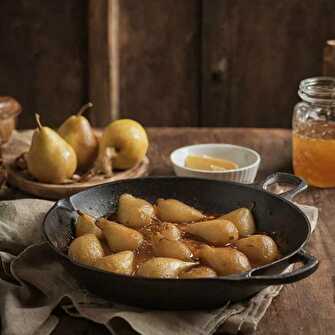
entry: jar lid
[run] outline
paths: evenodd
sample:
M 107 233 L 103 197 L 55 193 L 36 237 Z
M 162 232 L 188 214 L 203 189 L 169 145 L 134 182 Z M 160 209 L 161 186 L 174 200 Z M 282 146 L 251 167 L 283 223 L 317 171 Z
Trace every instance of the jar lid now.
M 301 81 L 299 87 L 298 95 L 305 101 L 313 103 L 316 102 L 320 103 L 335 104 L 335 77 L 312 77 L 314 78 L 309 78 Z
M 0 96 L 0 120 L 3 120 L 16 117 L 17 115 L 21 113 L 22 109 L 21 105 L 14 98 L 7 96 Z

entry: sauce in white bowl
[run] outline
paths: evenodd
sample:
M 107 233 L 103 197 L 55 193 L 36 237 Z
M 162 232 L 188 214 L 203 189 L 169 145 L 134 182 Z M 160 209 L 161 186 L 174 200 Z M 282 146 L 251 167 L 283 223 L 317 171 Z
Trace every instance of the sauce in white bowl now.
M 229 180 L 248 184 L 254 182 L 259 166 L 261 159 L 259 154 L 253 150 L 245 147 L 229 144 L 201 144 L 197 145 L 194 145 L 182 147 L 173 151 L 170 156 L 170 158 L 177 176 L 195 177 L 218 180 Z M 239 168 L 220 171 L 209 171 L 193 169 L 185 166 L 185 160 L 189 155 L 206 156 L 231 161 L 237 164 Z

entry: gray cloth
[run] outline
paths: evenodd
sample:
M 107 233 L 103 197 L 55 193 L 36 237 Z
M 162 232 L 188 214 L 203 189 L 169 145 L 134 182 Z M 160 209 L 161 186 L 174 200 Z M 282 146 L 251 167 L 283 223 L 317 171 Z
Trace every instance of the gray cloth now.
M 231 304 L 215 310 L 191 311 L 161 311 L 145 310 L 112 304 L 92 295 L 79 287 L 77 282 L 59 260 L 59 256 L 43 240 L 41 229 L 42 218 L 53 203 L 45 200 L 23 199 L 19 200 L 0 202 L 0 306 L 1 334 L 6 335 L 43 335 L 50 334 L 57 324 L 58 320 L 52 313 L 54 308 L 60 304 L 69 315 L 83 317 L 104 325 L 114 334 L 118 334 L 118 329 L 121 318 L 135 331 L 144 335 L 203 335 L 212 334 L 218 330 L 234 334 L 240 331 L 244 333 L 253 333 L 274 298 L 281 291 L 281 286 L 268 287 L 249 300 L 241 303 Z M 315 228 L 317 220 L 317 209 L 309 206 L 301 206 Z

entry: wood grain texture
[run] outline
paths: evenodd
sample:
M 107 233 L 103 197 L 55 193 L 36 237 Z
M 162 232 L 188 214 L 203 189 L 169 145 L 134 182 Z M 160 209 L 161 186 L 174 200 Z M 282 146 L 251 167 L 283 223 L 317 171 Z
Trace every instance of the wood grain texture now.
M 308 244 L 307 249 L 320 260 L 320 265 L 318 271 L 310 277 L 300 282 L 290 285 L 285 286 L 282 292 L 275 300 L 261 322 L 257 334 L 260 335 L 268 335 L 271 328 L 271 335 L 293 334 L 297 335 L 322 334 L 326 335 L 335 333 L 335 325 L 333 321 L 335 317 L 335 264 L 334 260 L 335 254 L 334 246 L 335 240 L 335 228 L 334 224 L 335 208 L 335 189 L 324 190 L 312 188 L 308 191 L 303 193 L 297 200 L 302 203 L 317 206 L 319 209 L 319 219 L 317 228 Z
M 119 38 L 120 56 L 120 116 L 133 118 L 141 122 L 146 126 L 190 126 L 198 124 L 199 98 L 200 54 L 199 50 L 200 44 L 200 27 L 199 20 L 200 0 L 157 0 L 153 1 L 145 0 L 138 2 L 130 0 L 121 0 L 120 5 L 120 34 Z
M 88 17 L 88 38 L 89 80 L 88 84 L 89 88 L 89 100 L 94 104 L 94 109 L 91 114 L 91 118 L 94 125 L 102 127 L 109 123 L 113 119 L 118 118 L 119 114 L 119 49 L 118 45 L 119 35 L 119 0 L 89 0 Z
M 297 91 L 299 81 L 305 78 L 321 74 L 323 50 L 326 40 L 335 36 L 335 2 L 331 0 L 316 1 L 312 0 L 283 0 L 277 1 L 257 0 L 250 2 L 242 0 L 212 0 L 202 2 L 202 36 L 203 46 L 202 50 L 203 68 L 201 125 L 222 126 L 290 127 L 293 107 L 298 100 Z
M 8 175 L 7 180 L 10 185 L 17 188 L 26 193 L 42 199 L 58 200 L 67 197 L 91 187 L 119 180 L 143 177 L 148 175 L 149 161 L 146 156 L 142 161 L 132 168 L 124 171 L 115 172 L 112 177 L 103 179 L 101 178 L 96 178 L 92 180 L 68 184 L 50 184 L 38 182 L 28 178 L 26 174 L 18 170 L 15 165 L 7 165 L 7 171 Z
M 98 126 L 111 120 L 111 116 L 110 112 L 111 108 L 110 90 L 111 92 L 110 69 L 109 57 L 110 57 L 108 38 L 108 20 L 109 16 L 108 7 L 108 0 L 94 1 L 96 0 L 89 0 L 88 5 L 88 58 L 89 76 L 88 89 L 89 99 L 93 104 L 93 109 L 91 114 L 94 125 Z
M 270 133 L 266 129 L 236 128 L 148 128 L 149 139 L 151 143 L 148 156 L 152 162 L 150 174 L 157 175 L 169 175 L 173 174 L 172 166 L 169 157 L 170 153 L 179 147 L 187 145 L 205 143 L 227 143 L 247 146 L 255 150 L 261 154 L 261 161 L 258 178 L 264 178 L 271 171 L 291 171 L 291 138 L 289 130 L 277 129 L 271 129 L 271 136 L 265 136 Z
M 86 0 L 71 0 L 63 1 L 61 5 L 57 2 L 50 0 L 32 0 L 28 1 L 22 0 L 15 1 L 9 0 L 1 0 L 0 5 L 1 18 L 0 25 L 0 38 L 1 42 L 0 55 L 0 89 L 1 95 L 9 95 L 15 97 L 22 105 L 24 111 L 20 117 L 19 122 L 20 127 L 34 127 L 33 113 L 40 113 L 43 123 L 58 127 L 65 117 L 75 112 L 87 99 L 87 34 L 86 23 L 87 19 Z
M 335 37 L 335 2 L 331 0 L 280 0 L 276 1 L 258 0 L 251 2 L 240 0 L 141 0 L 69 0 L 60 5 L 51 0 L 1 0 L 0 12 L 4 14 L 0 23 L 0 93 L 13 96 L 22 103 L 24 111 L 19 120 L 19 127 L 28 128 L 34 126 L 33 113 L 38 112 L 46 124 L 56 126 L 88 100 L 88 92 L 96 107 L 88 114 L 97 126 L 101 126 L 118 116 L 135 118 L 147 126 L 228 126 L 290 127 L 293 105 L 298 101 L 297 89 L 300 79 L 321 74 L 323 50 L 326 40 Z

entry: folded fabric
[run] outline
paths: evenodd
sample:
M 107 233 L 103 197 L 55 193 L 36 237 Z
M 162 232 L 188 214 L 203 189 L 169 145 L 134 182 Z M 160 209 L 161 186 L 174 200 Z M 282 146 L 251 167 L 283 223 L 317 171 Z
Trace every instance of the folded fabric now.
M 265 313 L 272 300 L 281 291 L 281 286 L 271 286 L 263 290 L 247 301 L 227 305 L 215 310 L 189 311 L 162 311 L 146 310 L 112 304 L 85 291 L 72 276 L 60 260 L 59 257 L 43 239 L 41 228 L 42 218 L 53 203 L 48 201 L 31 199 L 0 202 L 0 255 L 2 272 L 0 270 L 0 302 L 1 334 L 8 335 L 15 335 L 50 334 L 57 324 L 57 317 L 52 314 L 54 308 L 60 303 L 68 314 L 77 317 L 83 317 L 104 325 L 114 334 L 118 334 L 120 320 L 124 320 L 126 325 L 138 333 L 145 335 L 174 335 L 178 334 L 189 335 L 202 335 L 213 334 L 217 329 L 231 334 L 235 334 L 240 331 L 244 333 L 252 333 Z M 309 218 L 314 229 L 317 220 L 317 209 L 309 206 L 300 206 Z M 26 249 L 17 255 L 18 251 Z

